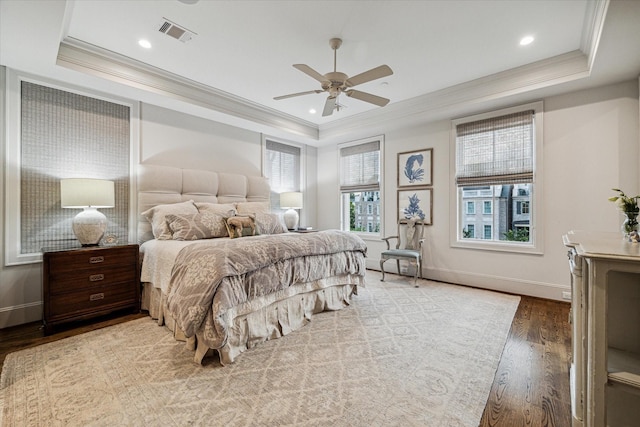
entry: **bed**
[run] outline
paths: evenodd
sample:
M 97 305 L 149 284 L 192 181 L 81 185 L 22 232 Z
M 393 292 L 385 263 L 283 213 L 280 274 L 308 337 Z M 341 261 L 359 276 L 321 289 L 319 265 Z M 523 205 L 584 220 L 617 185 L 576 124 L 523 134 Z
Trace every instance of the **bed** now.
M 366 246 L 362 239 L 350 233 L 334 230 L 306 233 L 288 233 L 277 214 L 269 212 L 270 189 L 265 178 L 155 165 L 140 165 L 138 169 L 138 237 L 141 253 L 142 308 L 171 331 L 176 339 L 185 341 L 188 348 L 194 351 L 194 360 L 200 364 L 206 355 L 217 352 L 222 365 L 231 363 L 243 352 L 267 340 L 281 337 L 302 327 L 311 320 L 312 315 L 327 310 L 339 310 L 349 305 L 351 298 L 364 283 Z M 233 223 L 248 218 L 248 222 L 235 229 Z

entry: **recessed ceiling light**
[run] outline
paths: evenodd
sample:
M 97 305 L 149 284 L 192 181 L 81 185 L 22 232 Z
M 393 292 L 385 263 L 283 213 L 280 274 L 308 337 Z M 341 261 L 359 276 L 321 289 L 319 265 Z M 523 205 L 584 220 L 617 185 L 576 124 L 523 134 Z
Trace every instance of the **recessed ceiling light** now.
M 142 47 L 146 49 L 150 49 L 151 48 L 151 44 L 148 40 L 144 39 L 140 39 L 138 42 L 138 44 Z
M 525 46 L 530 44 L 534 41 L 534 37 L 532 36 L 525 36 L 520 40 L 520 44 L 521 46 Z
M 312 107 L 309 111 L 310 114 L 316 114 L 316 110 L 313 108 Z

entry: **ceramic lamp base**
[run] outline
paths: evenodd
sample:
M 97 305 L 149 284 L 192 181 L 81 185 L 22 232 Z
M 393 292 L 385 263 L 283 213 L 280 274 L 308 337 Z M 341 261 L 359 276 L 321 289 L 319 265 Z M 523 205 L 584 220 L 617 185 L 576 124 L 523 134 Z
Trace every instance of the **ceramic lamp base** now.
M 72 224 L 73 232 L 80 243 L 84 246 L 96 246 L 98 245 L 106 230 L 108 222 L 106 216 L 93 207 L 88 207 L 74 217 Z
M 284 213 L 283 218 L 286 226 L 288 230 L 293 230 L 297 229 L 299 220 L 299 216 L 297 212 L 293 209 L 289 209 Z

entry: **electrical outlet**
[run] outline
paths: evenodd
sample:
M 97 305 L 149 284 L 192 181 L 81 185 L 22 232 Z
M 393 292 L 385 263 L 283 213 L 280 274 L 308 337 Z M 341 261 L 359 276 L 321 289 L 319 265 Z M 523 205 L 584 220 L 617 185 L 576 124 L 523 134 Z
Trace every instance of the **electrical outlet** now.
M 565 300 L 571 300 L 571 292 L 569 291 L 563 291 L 562 294 L 562 298 Z

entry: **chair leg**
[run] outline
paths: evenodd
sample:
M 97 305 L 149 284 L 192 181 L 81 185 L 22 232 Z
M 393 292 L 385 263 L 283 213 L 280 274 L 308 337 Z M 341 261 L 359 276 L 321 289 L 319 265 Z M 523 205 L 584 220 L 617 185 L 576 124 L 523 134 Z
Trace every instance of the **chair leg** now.
M 417 260 L 416 267 L 416 271 L 414 277 L 414 287 L 418 287 L 417 279 L 418 279 L 419 270 L 421 270 L 420 266 L 420 262 L 418 261 Z
M 401 275 L 400 260 L 398 259 L 396 260 L 397 264 L 397 274 L 400 275 Z
M 382 275 L 381 281 L 384 281 L 385 273 L 383 266 L 383 265 L 386 260 L 380 260 L 380 267 Z

